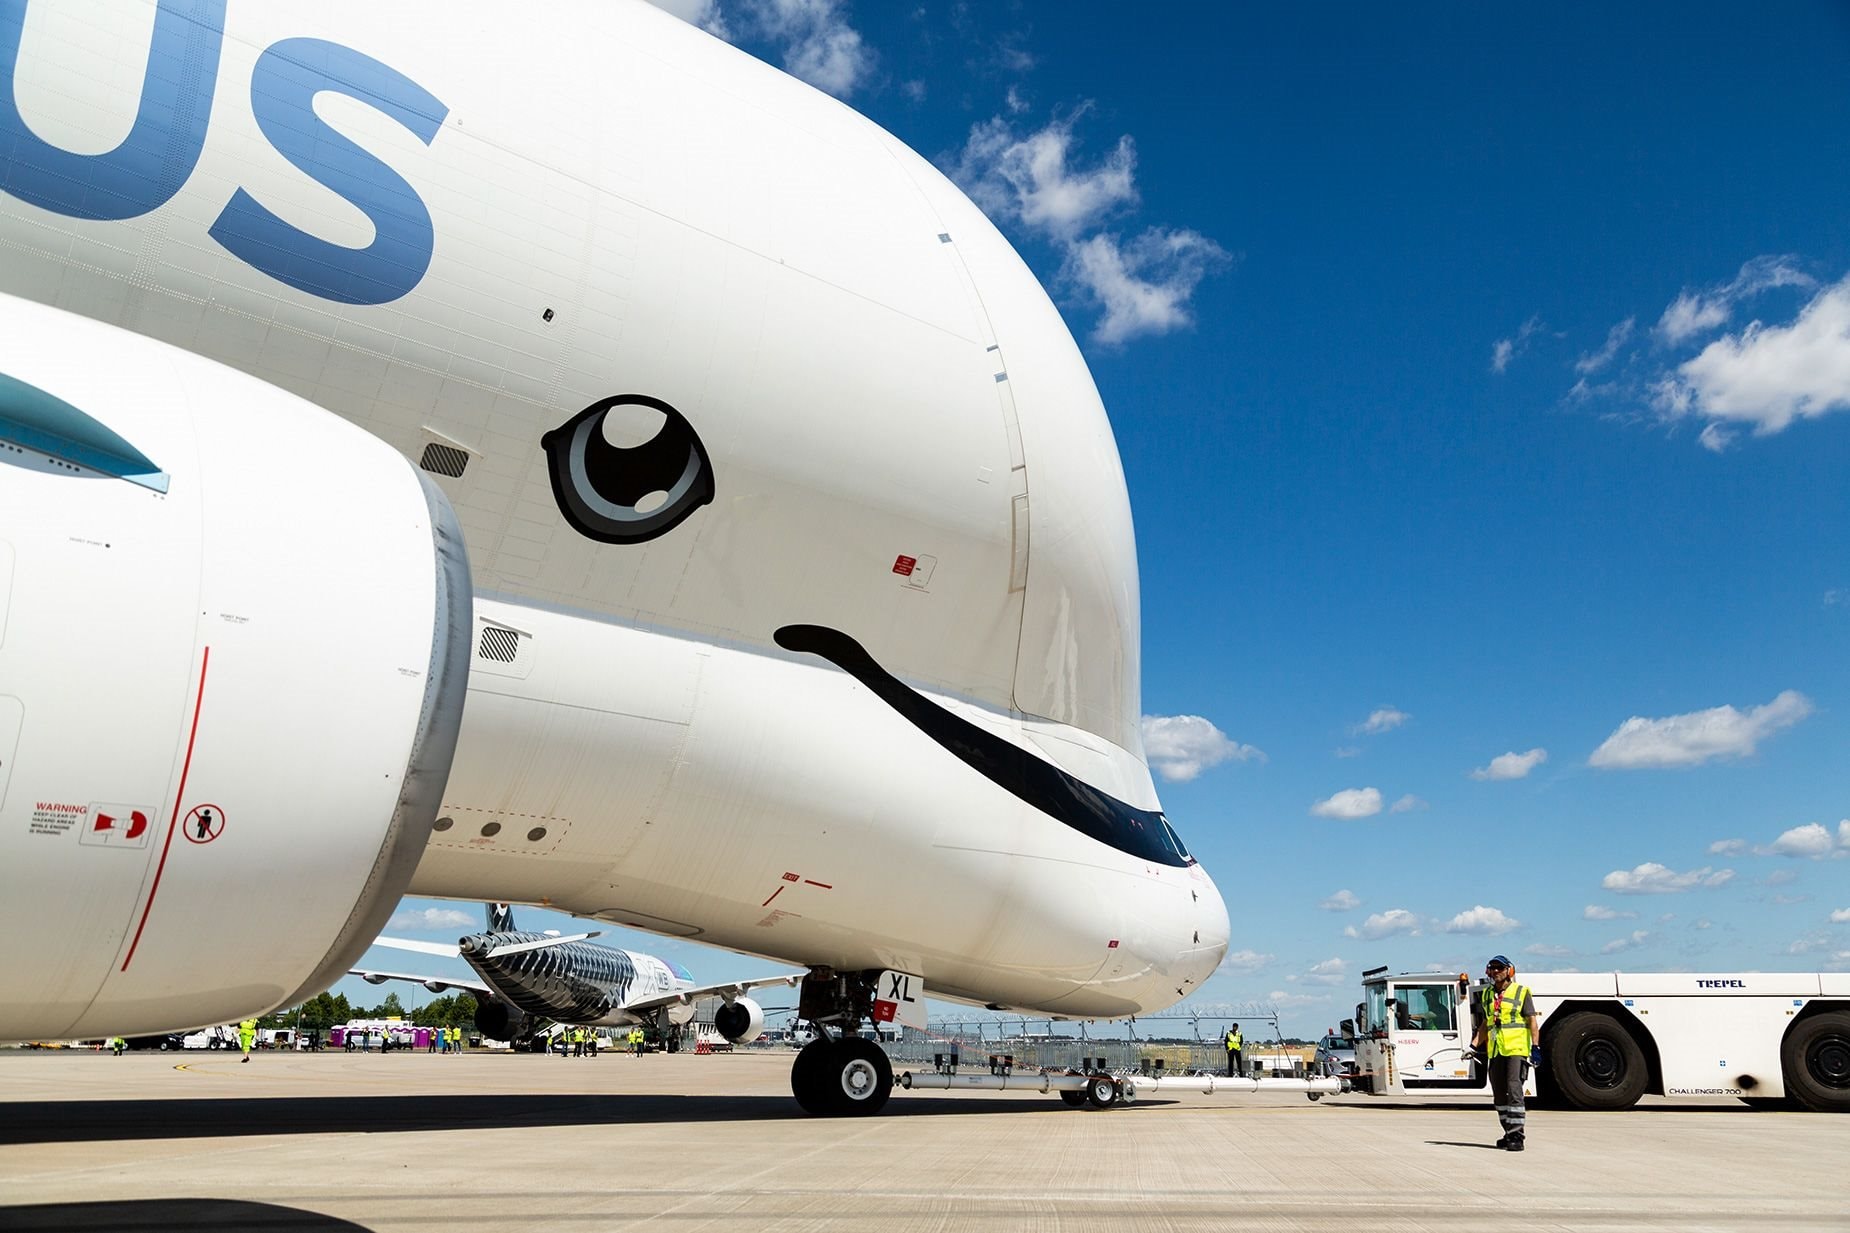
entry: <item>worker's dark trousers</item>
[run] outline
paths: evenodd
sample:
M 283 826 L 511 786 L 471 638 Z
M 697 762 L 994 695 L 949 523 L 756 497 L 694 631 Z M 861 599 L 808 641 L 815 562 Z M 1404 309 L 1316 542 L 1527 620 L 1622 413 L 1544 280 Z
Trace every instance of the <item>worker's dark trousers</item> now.
M 1227 1077 L 1239 1077 L 1244 1075 L 1243 1058 L 1241 1050 L 1228 1049 Z
M 1494 1105 L 1505 1136 L 1519 1139 L 1524 1136 L 1526 1127 L 1526 1109 L 1523 1092 L 1523 1087 L 1529 1065 L 1529 1058 L 1521 1056 L 1498 1056 L 1489 1058 L 1486 1064 L 1490 1080 Z

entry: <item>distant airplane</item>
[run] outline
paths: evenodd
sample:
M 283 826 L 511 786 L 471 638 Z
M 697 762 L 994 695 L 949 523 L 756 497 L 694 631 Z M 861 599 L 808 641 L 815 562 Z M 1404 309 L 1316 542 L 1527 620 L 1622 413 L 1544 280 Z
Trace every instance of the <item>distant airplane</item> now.
M 733 1043 L 754 1040 L 764 1029 L 764 1008 L 745 994 L 752 989 L 774 985 L 797 986 L 806 973 L 699 986 L 680 964 L 651 955 L 590 943 L 597 931 L 562 936 L 554 932 L 518 931 L 510 904 L 486 904 L 488 931 L 463 937 L 455 945 L 380 936 L 374 945 L 466 960 L 482 981 L 354 968 L 349 972 L 377 985 L 394 979 L 420 984 L 432 992 L 463 988 L 476 996 L 475 1026 L 488 1039 L 522 1042 L 549 1023 L 596 1026 L 642 1025 L 672 1052 L 678 1048 L 678 1027 L 693 1019 L 696 1001 L 713 996 L 722 999 L 713 1026 Z
M 856 1033 L 866 1022 L 922 1022 L 923 995 L 1059 1018 L 1148 1014 L 1188 996 L 1214 972 L 1230 942 L 1223 897 L 1165 818 L 1140 740 L 1139 587 L 1129 502 L 1111 428 L 1083 358 L 1046 292 L 981 210 L 928 162 L 851 109 L 640 0 L 560 0 L 521 8 L 462 0 L 169 0 L 101 5 L 0 0 L 0 862 L 10 941 L 1 961 L 0 1040 L 141 1034 L 235 1020 L 313 996 L 354 966 L 404 894 L 529 903 L 805 967 L 797 1013 L 823 1031 L 793 1066 L 792 1093 L 814 1113 L 869 1113 L 887 1100 L 892 1067 Z

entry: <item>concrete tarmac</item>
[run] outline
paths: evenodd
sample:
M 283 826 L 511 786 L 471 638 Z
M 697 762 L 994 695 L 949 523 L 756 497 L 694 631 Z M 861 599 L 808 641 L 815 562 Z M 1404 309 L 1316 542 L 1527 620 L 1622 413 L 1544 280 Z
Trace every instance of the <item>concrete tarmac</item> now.
M 220 1053 L 32 1053 L 0 1051 L 0 1231 L 222 1230 L 405 1233 L 463 1229 L 604 1233 L 636 1229 L 746 1233 L 832 1229 L 897 1233 L 1296 1230 L 1342 1233 L 1511 1230 L 1850 1231 L 1850 1117 L 1750 1110 L 1735 1101 L 1649 1103 L 1625 1114 L 1536 1112 L 1524 1154 L 1494 1151 L 1495 1117 L 1482 1100 L 1391 1101 L 1360 1097 L 1169 1095 L 1112 1111 L 1073 1110 L 1040 1093 L 896 1092 L 882 1116 L 828 1121 L 802 1116 L 788 1093 L 789 1052 L 570 1059 L 507 1054 L 254 1054 L 249 1065 Z

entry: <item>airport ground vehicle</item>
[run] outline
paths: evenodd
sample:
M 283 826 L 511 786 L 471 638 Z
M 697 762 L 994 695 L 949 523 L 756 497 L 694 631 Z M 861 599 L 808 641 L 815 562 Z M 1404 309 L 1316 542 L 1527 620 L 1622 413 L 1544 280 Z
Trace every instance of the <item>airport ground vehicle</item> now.
M 1530 1077 L 1530 1094 L 1571 1107 L 1594 1110 L 1628 1109 L 1647 1093 L 1673 1097 L 1736 1096 L 1755 1106 L 1789 1105 L 1819 1111 L 1850 1112 L 1850 973 L 1520 973 L 1516 979 L 1531 988 L 1540 1022 L 1541 1066 Z M 1461 974 L 1391 974 L 1379 967 L 1363 975 L 1364 1001 L 1357 1006 L 1355 1089 L 1376 1094 L 1488 1091 L 1482 1068 L 1464 1058 L 1471 1041 L 1471 999 L 1482 985 Z

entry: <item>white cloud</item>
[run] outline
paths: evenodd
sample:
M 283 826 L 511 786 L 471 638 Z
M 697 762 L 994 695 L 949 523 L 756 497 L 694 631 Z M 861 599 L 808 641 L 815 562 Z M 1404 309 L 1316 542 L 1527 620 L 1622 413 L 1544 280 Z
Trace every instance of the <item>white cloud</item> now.
M 1665 343 L 1676 344 L 1693 335 L 1707 332 L 1724 324 L 1729 318 L 1729 305 L 1703 294 L 1686 292 L 1680 294 L 1665 310 L 1654 331 Z
M 388 924 L 389 928 L 405 930 L 445 930 L 466 929 L 479 923 L 479 918 L 461 910 L 446 908 L 427 908 L 423 909 L 402 909 L 393 915 Z
M 1787 906 L 1810 901 L 1811 896 L 1807 894 L 1789 894 L 1781 892 L 1771 896 L 1771 902 L 1776 905 Z
M 1150 228 L 1127 241 L 1114 234 L 1096 234 L 1069 247 L 1061 279 L 1079 290 L 1088 301 L 1103 309 L 1103 316 L 1091 335 L 1098 343 L 1117 344 L 1138 336 L 1167 333 L 1194 324 L 1189 304 L 1197 284 L 1213 269 L 1229 261 L 1229 255 L 1210 239 L 1193 230 Z
M 1103 312 L 1092 336 L 1101 343 L 1118 344 L 1138 336 L 1167 333 L 1193 324 L 1190 301 L 1201 279 L 1232 259 L 1218 244 L 1195 230 L 1151 227 L 1129 237 L 1102 228 L 1138 207 L 1135 142 L 1125 134 L 1105 157 L 1088 165 L 1078 157 L 1075 125 L 1091 108 L 1088 103 L 1025 134 L 1000 115 L 974 126 L 949 173 L 993 219 L 1015 222 L 1058 246 L 1063 257 L 1058 283 Z
M 1226 954 L 1222 962 L 1222 967 L 1237 972 L 1253 972 L 1261 969 L 1274 962 L 1275 956 L 1271 954 L 1263 954 L 1247 949 Z
M 1643 929 L 1634 931 L 1626 937 L 1612 940 L 1601 947 L 1600 954 L 1605 955 L 1615 954 L 1633 949 L 1646 943 L 1655 936 L 1652 932 Z
M 1832 910 L 1829 920 L 1833 923 L 1850 923 L 1850 908 Z
M 866 80 L 874 68 L 875 56 L 849 22 L 842 0 L 740 0 L 746 20 L 753 32 L 781 46 L 784 67 L 789 73 L 834 96 L 845 97 Z
M 1724 325 L 1730 318 L 1736 302 L 1780 286 L 1815 287 L 1816 281 L 1797 268 L 1793 258 L 1786 256 L 1762 256 L 1746 262 L 1732 282 L 1702 291 L 1684 290 L 1666 309 L 1653 331 L 1661 343 L 1674 345 Z
M 1346 759 L 1358 756 L 1363 752 L 1361 748 L 1356 746 L 1343 746 L 1336 748 L 1333 752 L 1335 757 L 1339 759 Z
M 1308 972 L 1297 978 L 1300 983 L 1311 985 L 1330 986 L 1342 985 L 1348 983 L 1348 964 L 1338 956 L 1313 965 Z
M 1313 1006 L 1327 1006 L 1332 998 L 1329 993 L 1311 994 L 1281 990 L 1275 990 L 1268 993 L 1265 1000 L 1281 1010 Z
M 1839 834 L 1835 835 L 1821 823 L 1810 823 L 1788 829 L 1781 834 L 1767 847 L 1756 849 L 1758 854 L 1787 856 L 1817 860 L 1825 858 L 1850 856 L 1850 819 L 1840 825 Z
M 1166 781 L 1177 782 L 1193 780 L 1205 769 L 1227 761 L 1265 761 L 1265 754 L 1255 747 L 1234 741 L 1208 720 L 1199 716 L 1147 716 L 1142 717 L 1142 732 L 1146 756 L 1150 764 Z
M 1768 703 L 1742 712 L 1730 705 L 1658 719 L 1629 717 L 1589 757 L 1589 766 L 1605 769 L 1634 769 L 1696 766 L 1716 758 L 1738 758 L 1753 755 L 1759 741 L 1806 718 L 1813 710 L 1810 700 L 1796 691 L 1785 690 Z
M 1738 855 L 1744 853 L 1748 846 L 1744 840 L 1737 838 L 1714 841 L 1707 847 L 1707 852 L 1712 855 Z
M 1483 905 L 1477 905 L 1472 908 L 1458 913 L 1444 927 L 1445 932 L 1490 935 L 1501 935 L 1521 927 L 1521 922 L 1508 917 L 1500 909 Z
M 1653 392 L 1657 413 L 1666 420 L 1693 418 L 1708 422 L 1710 448 L 1725 447 L 1737 427 L 1750 428 L 1757 437 L 1779 433 L 1795 421 L 1850 408 L 1850 282 L 1850 278 L 1818 293 L 1790 324 L 1769 326 L 1755 320 L 1739 333 L 1718 338 L 1661 380 Z
M 1359 789 L 1346 789 L 1337 792 L 1330 797 L 1314 804 L 1309 811 L 1315 816 L 1347 820 L 1355 820 L 1378 814 L 1382 808 L 1382 795 L 1376 787 L 1366 787 Z
M 1524 954 L 1547 958 L 1560 958 L 1573 956 L 1576 952 L 1570 947 L 1554 944 L 1537 943 L 1524 948 Z
M 1597 351 L 1581 355 L 1574 366 L 1576 372 L 1585 376 L 1595 373 L 1609 365 L 1632 334 L 1635 323 L 1635 317 L 1628 317 L 1612 327 L 1604 344 Z
M 1395 814 L 1404 813 L 1426 808 L 1427 802 L 1412 794 L 1405 794 L 1396 800 L 1389 808 L 1389 812 Z
M 1074 241 L 1083 232 L 1138 204 L 1139 197 L 1135 183 L 1136 145 L 1128 135 L 1121 136 L 1112 151 L 1092 166 L 1074 166 L 1075 123 L 1091 109 L 1089 103 L 1025 136 L 999 115 L 973 127 L 951 175 L 992 216 L 1017 222 L 1057 240 Z
M 923 103 L 927 96 L 927 87 L 925 81 L 914 79 L 903 82 L 900 87 L 908 100 L 916 104 Z
M 1629 871 L 1613 871 L 1602 879 L 1602 888 L 1622 894 L 1672 893 L 1698 888 L 1716 888 L 1733 879 L 1734 871 L 1729 868 L 1713 872 L 1709 866 L 1681 873 L 1676 872 L 1659 863 L 1646 862 Z
M 1321 902 L 1318 907 L 1330 911 L 1348 911 L 1360 906 L 1362 900 L 1351 891 L 1347 889 L 1341 889 Z
M 1364 722 L 1351 728 L 1351 733 L 1355 735 L 1385 733 L 1401 726 L 1411 719 L 1411 715 L 1391 706 L 1386 706 L 1373 710 Z
M 1418 916 L 1407 910 L 1397 908 L 1368 916 L 1360 927 L 1353 926 L 1345 927 L 1344 936 L 1374 940 L 1401 934 L 1418 936 L 1422 922 Z
M 1531 316 L 1513 336 L 1497 340 L 1493 345 L 1491 369 L 1494 373 L 1501 374 L 1505 372 L 1512 361 L 1526 351 L 1531 339 L 1544 328 L 1539 316 Z
M 1524 778 L 1538 765 L 1546 761 L 1547 753 L 1545 749 L 1537 747 L 1524 753 L 1508 752 L 1493 758 L 1487 766 L 1473 770 L 1469 775 L 1476 780 L 1510 780 Z
M 1583 910 L 1583 919 L 1591 921 L 1605 921 L 1635 918 L 1638 913 L 1631 911 L 1623 911 L 1602 905 L 1587 905 Z

